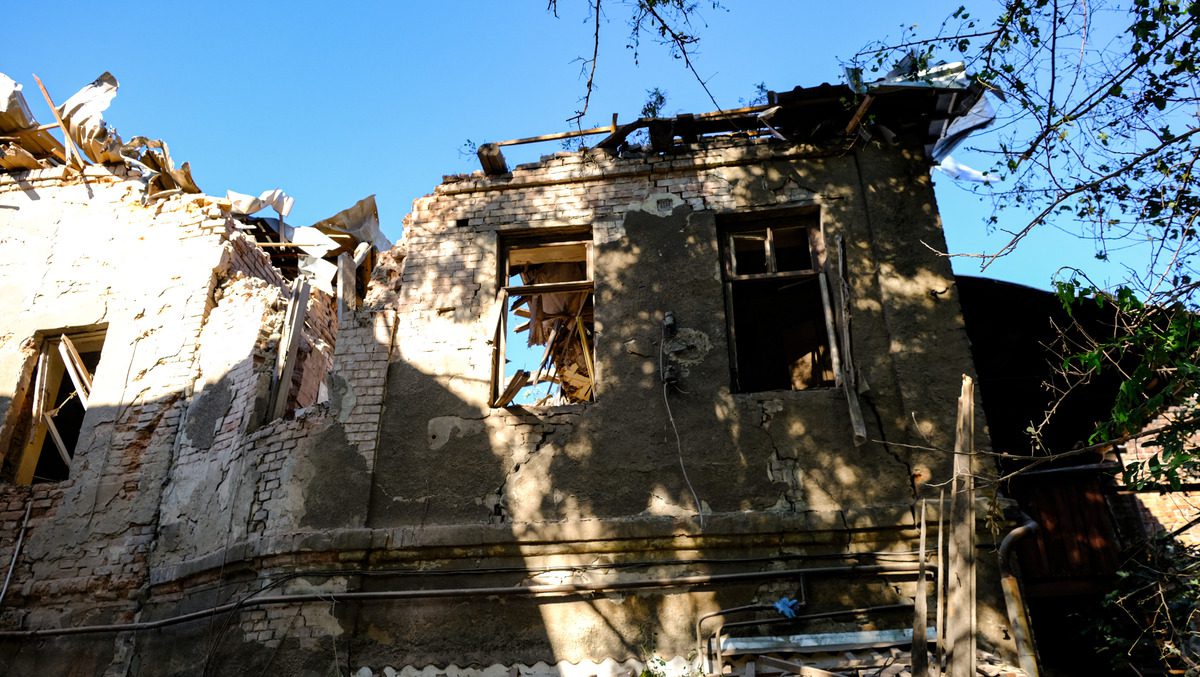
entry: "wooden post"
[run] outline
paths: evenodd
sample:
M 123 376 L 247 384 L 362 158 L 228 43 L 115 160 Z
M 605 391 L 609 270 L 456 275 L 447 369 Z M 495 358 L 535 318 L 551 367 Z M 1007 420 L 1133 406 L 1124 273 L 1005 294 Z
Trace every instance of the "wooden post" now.
M 305 319 L 310 291 L 308 280 L 299 277 L 294 283 L 293 291 L 288 304 L 278 349 L 278 356 L 273 376 L 274 380 L 268 412 L 268 421 L 282 417 L 286 406 L 297 353 Z
M 356 268 L 352 255 L 348 253 L 342 253 L 337 260 L 337 286 L 338 306 L 337 304 L 339 326 L 346 322 L 348 312 L 358 309 L 358 301 L 356 283 Z
M 921 504 L 919 531 L 918 574 L 917 587 L 914 603 L 913 642 L 911 655 L 912 659 L 911 670 L 914 677 L 926 677 L 928 673 L 927 611 L 926 556 L 926 538 L 927 534 L 926 515 L 926 502 L 922 499 Z
M 946 605 L 946 583 L 948 567 L 946 563 L 947 555 L 945 521 L 947 511 L 945 497 L 945 488 L 939 490 L 937 540 L 937 561 L 936 594 L 935 627 L 937 635 L 935 659 L 936 674 L 940 675 L 945 666 L 946 644 L 946 629 L 945 625 Z
M 974 425 L 973 380 L 964 374 L 958 409 L 955 449 L 954 453 L 949 542 L 949 562 L 947 620 L 948 666 L 951 677 L 973 677 L 975 673 L 975 609 L 975 513 L 972 468 Z

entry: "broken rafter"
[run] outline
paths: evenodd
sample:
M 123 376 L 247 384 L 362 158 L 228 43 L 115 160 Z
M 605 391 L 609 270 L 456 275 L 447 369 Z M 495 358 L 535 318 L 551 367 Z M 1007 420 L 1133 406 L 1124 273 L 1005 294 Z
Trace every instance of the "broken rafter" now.
M 310 288 L 307 280 L 302 278 L 295 283 L 288 305 L 278 351 L 278 356 L 275 368 L 267 420 L 273 420 L 282 417 L 287 403 L 291 379 L 307 310 Z
M 874 100 L 874 95 L 866 95 L 862 100 L 856 111 L 847 125 L 845 129 L 845 135 L 852 135 L 868 111 Z
M 503 392 L 499 396 L 495 404 L 496 407 L 506 407 L 516 395 L 526 384 L 530 377 L 529 371 L 519 370 L 514 375 Z
M 35 73 L 33 76 L 50 109 L 56 120 L 57 126 L 62 129 L 66 151 L 65 163 L 72 164 L 73 155 L 76 159 L 80 167 L 88 163 L 79 148 L 75 145 L 68 128 L 65 123 L 51 97 L 43 83 Z

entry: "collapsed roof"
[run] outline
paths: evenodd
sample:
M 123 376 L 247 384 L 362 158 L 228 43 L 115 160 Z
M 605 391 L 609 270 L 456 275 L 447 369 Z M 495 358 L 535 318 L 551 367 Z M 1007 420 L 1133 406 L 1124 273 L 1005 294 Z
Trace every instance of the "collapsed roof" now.
M 176 166 L 165 141 L 136 136 L 126 143 L 102 116 L 115 96 L 119 85 L 113 74 L 106 72 L 57 106 L 40 80 L 36 81 L 54 117 L 53 123 L 39 124 L 28 106 L 21 84 L 0 72 L 0 171 L 20 171 L 62 167 L 81 170 L 88 164 L 124 166 L 142 178 L 145 186 L 144 203 L 180 194 L 201 194 L 187 163 Z M 384 251 L 392 246 L 381 231 L 374 196 L 368 196 L 351 207 L 307 227 L 297 228 L 283 222 L 295 200 L 276 188 L 256 197 L 228 191 L 225 200 L 216 199 L 238 218 L 237 227 L 251 236 L 270 256 L 274 265 L 290 279 L 303 274 L 318 288 L 332 295 L 338 257 L 348 253 L 359 265 L 374 251 Z M 269 206 L 276 212 L 276 218 L 253 216 Z M 62 142 L 49 132 L 58 128 L 64 136 Z
M 607 135 L 591 148 L 620 154 L 632 150 L 629 138 L 636 130 L 647 129 L 650 153 L 664 153 L 717 136 L 749 138 L 769 136 L 787 142 L 825 146 L 841 143 L 847 151 L 859 139 L 881 138 L 890 143 L 900 136 L 919 139 L 930 161 L 940 161 L 969 134 L 990 124 L 994 115 L 984 95 L 984 87 L 967 76 L 962 63 L 942 64 L 923 69 L 908 61 L 880 80 L 864 84 L 855 72 L 849 73 L 851 85 L 823 85 L 768 93 L 767 104 L 698 114 L 683 114 L 668 118 L 641 118 L 626 124 L 609 126 L 487 143 L 477 149 L 484 173 L 494 177 L 510 171 L 500 149 L 508 146 L 603 134 Z

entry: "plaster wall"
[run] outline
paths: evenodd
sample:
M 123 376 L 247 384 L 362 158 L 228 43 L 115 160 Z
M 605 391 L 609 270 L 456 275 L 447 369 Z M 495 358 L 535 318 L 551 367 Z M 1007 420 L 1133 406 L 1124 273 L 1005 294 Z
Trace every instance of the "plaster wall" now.
M 923 155 L 918 149 L 870 147 L 837 155 L 814 148 L 741 141 L 646 157 L 561 153 L 502 177 L 452 177 L 414 205 L 401 246 L 380 257 L 363 308 L 335 322 L 326 298 L 310 302 L 300 364 L 287 419 L 260 424 L 289 287 L 261 250 L 248 244 L 219 200 L 179 197 L 143 208 L 137 183 L 117 174 L 86 182 L 41 172 L 3 177 L 0 234 L 48 256 L 28 259 L 25 274 L 0 273 L 3 307 L 48 295 L 69 300 L 53 317 L 25 316 L 0 341 L 0 385 L 12 383 L 8 411 L 19 409 L 21 369 L 28 369 L 26 338 L 42 328 L 106 322 L 110 332 L 96 380 L 112 403 L 89 413 L 89 439 L 67 483 L 0 489 L 0 554 L 13 552 L 25 504 L 34 506 L 13 589 L 0 612 L 5 628 L 62 627 L 104 622 L 153 622 L 267 594 L 304 594 L 306 600 L 242 608 L 215 621 L 173 623 L 168 629 L 27 640 L 0 637 L 0 667 L 19 672 L 77 669 L 79 674 L 187 675 L 245 669 L 318 673 L 347 665 L 417 669 L 455 664 L 471 675 L 507 673 L 517 663 L 538 674 L 610 674 L 656 655 L 684 664 L 694 648 L 694 619 L 720 608 L 803 594 L 815 610 L 906 604 L 915 592 L 914 575 L 854 567 L 913 561 L 916 502 L 951 473 L 950 449 L 960 376 L 972 369 L 948 262 L 931 251 L 943 242 Z M 843 243 L 853 348 L 868 439 L 856 446 L 842 389 L 732 393 L 717 240 L 724 218 L 818 213 L 833 272 Z M 596 402 L 549 408 L 488 407 L 500 238 L 509 232 L 589 228 L 595 247 Z M 594 585 L 732 573 L 738 582 L 580 595 L 489 596 L 476 590 L 562 584 Z M 910 627 L 911 611 L 898 609 L 815 621 L 805 632 Z M 1005 652 L 1003 609 L 987 594 L 995 576 L 984 575 L 979 623 L 983 639 Z M 67 260 L 96 260 L 96 275 L 58 266 L 62 241 L 89 241 Z M 337 593 L 403 594 L 388 601 L 333 601 Z M 660 323 L 672 312 L 686 341 L 664 341 Z M 680 386 L 663 390 L 661 364 L 679 366 Z M 100 589 L 102 605 L 83 604 Z M 844 301 L 835 278 L 833 306 Z M 789 570 L 827 568 L 800 577 Z

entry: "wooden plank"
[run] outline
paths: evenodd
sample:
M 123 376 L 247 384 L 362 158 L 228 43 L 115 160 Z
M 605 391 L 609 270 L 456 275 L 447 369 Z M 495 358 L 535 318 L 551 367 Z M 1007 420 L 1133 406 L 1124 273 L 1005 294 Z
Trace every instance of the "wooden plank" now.
M 958 410 L 953 468 L 949 546 L 949 566 L 947 608 L 947 621 L 948 668 L 951 675 L 975 675 L 975 650 L 975 516 L 973 476 L 971 472 L 974 436 L 973 379 L 964 374 Z
M 838 258 L 838 278 L 840 294 L 841 321 L 839 325 L 842 350 L 842 385 L 847 401 L 853 432 L 855 445 L 860 446 L 867 442 L 867 433 L 857 389 L 857 376 L 853 366 L 852 344 L 850 333 L 850 325 L 851 319 L 849 301 L 850 289 L 847 281 L 846 266 L 842 239 L 839 234 L 836 243 Z
M 500 147 L 574 138 L 583 136 L 587 136 L 613 132 L 613 126 L 604 126 L 580 130 L 575 130 L 564 132 L 546 134 L 532 137 L 527 137 L 494 142 L 484 145 L 492 145 Z
M 57 450 L 66 467 L 70 469 L 71 463 L 71 457 L 61 436 L 51 416 L 46 413 L 42 414 L 43 423 Z
M 76 164 L 80 167 L 88 164 L 79 148 L 76 146 L 74 141 L 57 108 L 44 85 L 37 75 L 33 73 L 33 77 L 47 102 L 51 111 L 55 118 L 57 125 L 62 129 L 66 151 L 66 155 L 65 160 L 67 164 Z
M 353 261 L 353 257 L 348 253 L 343 253 L 338 256 L 337 263 L 337 278 L 338 316 L 339 324 L 345 323 L 350 312 L 357 310 L 358 306 L 358 301 L 356 283 L 356 267 Z
M 483 144 L 477 150 L 477 155 L 485 175 L 490 176 L 502 175 L 509 172 L 506 161 L 500 148 L 497 144 Z
M 590 280 L 537 284 L 533 285 L 511 286 L 507 287 L 508 293 L 512 296 L 551 293 L 556 293 L 580 291 L 592 291 L 593 284 Z
M 872 104 L 874 100 L 874 95 L 866 95 L 861 102 L 859 106 L 846 127 L 844 133 L 849 136 L 854 132 Z
M 591 384 L 591 388 L 594 388 L 596 378 L 593 364 L 586 337 L 586 333 L 582 324 L 582 319 L 578 316 L 576 317 L 577 331 L 580 340 L 584 358 L 585 366 L 588 372 L 588 377 Z
M 310 294 L 310 287 L 306 279 L 300 278 L 296 282 L 291 295 L 285 316 L 284 326 L 279 345 L 279 351 L 274 374 L 274 379 L 267 421 L 282 417 L 286 406 L 297 353 L 307 310 L 307 305 Z
M 568 243 L 538 244 L 526 246 L 514 246 L 507 251 L 509 266 L 526 265 L 538 265 L 548 263 L 584 263 L 587 259 L 590 242 L 566 242 Z
M 926 636 L 927 618 L 926 540 L 927 535 L 926 512 L 926 502 L 921 500 L 921 508 L 919 530 L 918 567 L 917 589 L 914 601 L 913 643 L 911 653 L 911 659 L 912 675 L 919 677 L 925 677 L 928 673 L 928 644 Z
M 22 485 L 31 483 L 42 448 L 47 430 L 44 425 L 35 425 L 23 450 L 14 479 L 15 484 Z M 40 421 L 49 399 L 48 374 L 50 367 L 50 359 L 47 343 L 44 342 L 38 355 L 33 386 L 32 414 L 35 422 Z
M 530 375 L 528 371 L 522 370 L 518 370 L 512 378 L 505 389 L 498 398 L 495 407 L 506 407 L 521 389 L 528 383 Z
M 353 263 L 356 268 L 362 265 L 366 260 L 371 251 L 372 247 L 371 243 L 365 242 L 360 242 L 354 250 L 352 257 Z
M 532 378 L 531 385 L 536 386 L 539 381 L 543 371 L 550 359 L 552 350 L 554 347 L 554 342 L 561 325 L 561 320 L 556 320 L 547 339 L 545 349 L 541 358 L 538 363 L 538 366 Z
M 936 672 L 940 673 L 944 665 L 946 640 L 945 633 L 945 617 L 947 566 L 946 567 L 947 555 L 945 521 L 946 513 L 945 488 L 939 490 L 937 540 L 937 558 L 936 597 L 935 622 L 938 632 L 936 643 Z
M 87 410 L 92 387 L 91 377 L 74 344 L 69 337 L 64 334 L 59 337 L 58 351 L 63 361 L 65 371 L 75 387 L 76 393 L 83 408 Z
M 844 383 L 844 376 L 842 370 L 836 330 L 827 279 L 825 273 L 820 273 L 818 277 L 820 285 L 820 290 L 825 320 L 827 339 L 831 355 L 832 369 L 835 375 L 835 384 L 841 387 Z

